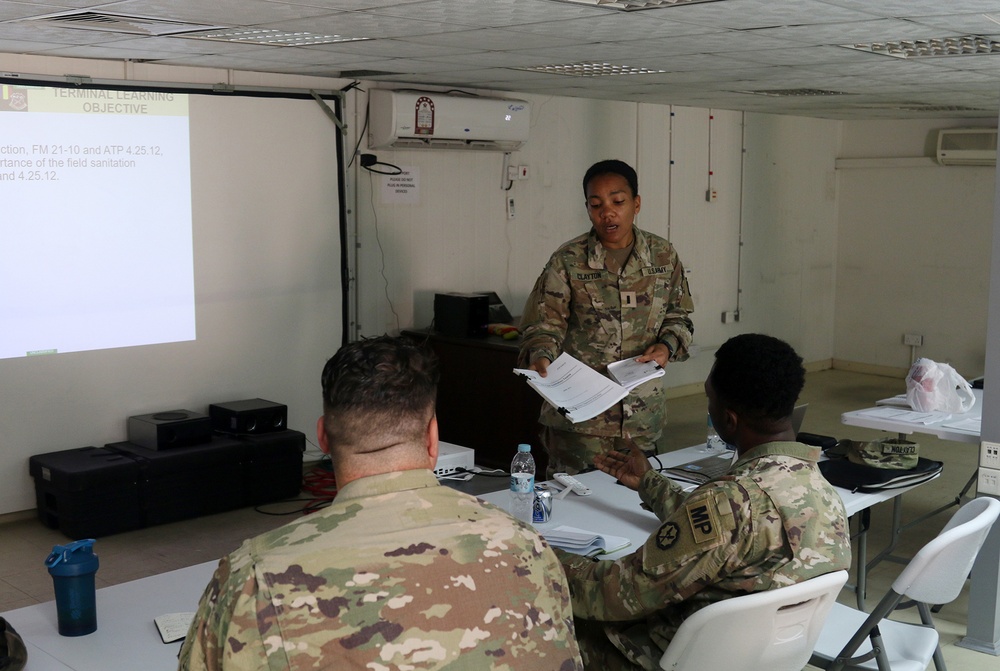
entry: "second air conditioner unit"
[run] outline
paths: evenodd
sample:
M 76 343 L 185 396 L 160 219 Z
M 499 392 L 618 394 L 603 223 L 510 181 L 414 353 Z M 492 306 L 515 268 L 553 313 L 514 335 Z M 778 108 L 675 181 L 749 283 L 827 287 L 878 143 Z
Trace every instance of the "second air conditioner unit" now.
M 414 148 L 469 149 L 513 151 L 521 147 L 527 139 L 530 122 L 530 108 L 527 101 L 408 90 L 373 89 L 369 91 L 369 122 L 368 135 L 370 148 Z
M 994 128 L 963 128 L 959 129 L 943 129 L 938 131 L 936 157 L 938 164 L 945 165 L 991 166 L 996 165 L 998 131 Z

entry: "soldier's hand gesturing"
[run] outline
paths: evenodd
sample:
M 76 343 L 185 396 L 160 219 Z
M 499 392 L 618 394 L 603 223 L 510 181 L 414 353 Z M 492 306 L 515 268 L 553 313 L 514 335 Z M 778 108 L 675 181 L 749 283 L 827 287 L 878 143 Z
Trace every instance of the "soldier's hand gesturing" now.
M 630 489 L 637 490 L 643 476 L 651 467 L 646 456 L 635 444 L 631 443 L 629 452 L 625 453 L 614 450 L 598 455 L 594 459 L 594 465 L 600 470 L 614 477 Z

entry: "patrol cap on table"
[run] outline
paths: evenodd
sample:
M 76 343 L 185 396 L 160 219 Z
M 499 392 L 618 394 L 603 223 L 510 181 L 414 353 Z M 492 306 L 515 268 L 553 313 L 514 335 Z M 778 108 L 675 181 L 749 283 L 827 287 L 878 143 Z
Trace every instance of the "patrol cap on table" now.
M 0 671 L 20 671 L 24 669 L 27 661 L 27 651 L 22 639 L 4 618 L 0 617 Z
M 919 455 L 919 447 L 918 443 L 896 438 L 889 438 L 876 441 L 855 441 L 845 440 L 840 443 L 846 443 L 846 457 L 853 463 L 870 466 L 877 468 L 899 470 L 911 469 L 917 466 Z

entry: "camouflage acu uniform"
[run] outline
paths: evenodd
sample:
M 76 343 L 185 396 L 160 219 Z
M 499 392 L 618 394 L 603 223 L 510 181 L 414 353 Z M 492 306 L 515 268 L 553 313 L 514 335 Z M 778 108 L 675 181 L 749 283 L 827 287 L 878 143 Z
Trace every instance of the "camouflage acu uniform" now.
M 643 504 L 659 517 L 661 525 L 635 553 L 617 560 L 599 562 L 557 550 L 569 578 L 575 617 L 604 623 L 603 630 L 588 621 L 577 628 L 586 668 L 657 669 L 660 656 L 685 617 L 705 606 L 732 596 L 789 585 L 835 570 L 849 568 L 851 557 L 849 533 L 842 499 L 816 468 L 820 449 L 793 442 L 774 442 L 758 446 L 741 457 L 727 475 L 709 482 L 687 494 L 654 470 L 644 475 L 639 490 Z M 622 654 L 609 653 L 608 640 Z
M 593 230 L 562 245 L 550 258 L 527 300 L 521 322 L 522 341 L 518 364 L 524 367 L 541 356 L 553 361 L 564 351 L 606 375 L 608 363 L 640 355 L 653 344 L 664 343 L 670 351 L 670 362 L 687 360 L 694 327 L 689 315 L 694 309 L 683 267 L 673 246 L 664 239 L 633 227 L 635 239 L 633 251 L 619 274 L 605 268 L 606 251 Z M 581 466 L 592 466 L 592 457 L 611 446 L 608 438 L 621 437 L 626 433 L 652 443 L 660 437 L 666 413 L 663 377 L 640 385 L 624 400 L 593 419 L 574 424 L 545 403 L 539 422 L 548 429 L 543 442 L 556 469 L 577 472 Z
M 241 548 L 222 560 L 201 601 L 180 655 L 180 669 L 362 669 L 369 671 L 448 669 L 538 669 L 568 671 L 581 669 L 565 577 L 554 554 L 533 529 L 492 506 L 440 485 L 428 470 L 412 470 L 358 479 L 345 485 L 330 507 L 245 542 Z

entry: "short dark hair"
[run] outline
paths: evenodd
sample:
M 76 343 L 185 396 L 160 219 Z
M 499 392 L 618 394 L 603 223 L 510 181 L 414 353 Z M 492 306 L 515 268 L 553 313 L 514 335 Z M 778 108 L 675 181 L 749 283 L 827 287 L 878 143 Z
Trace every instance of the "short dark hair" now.
M 626 163 L 620 160 L 614 159 L 610 159 L 600 161 L 592 165 L 587 171 L 583 179 L 583 189 L 586 198 L 588 186 L 591 180 L 598 176 L 609 174 L 614 174 L 619 175 L 627 181 L 634 197 L 638 195 L 638 179 L 636 171 Z
M 343 442 L 358 445 L 364 435 L 392 434 L 411 439 L 420 437 L 434 411 L 439 373 L 436 356 L 428 347 L 419 345 L 409 338 L 384 335 L 345 344 L 326 364 L 321 376 L 326 431 L 334 443 Z
M 777 338 L 760 334 L 743 334 L 731 338 L 718 349 L 715 356 L 716 360 L 710 375 L 712 386 L 718 398 L 731 409 L 752 419 L 767 420 L 778 420 L 791 416 L 796 402 L 805 382 L 805 373 L 801 358 L 789 344 Z

